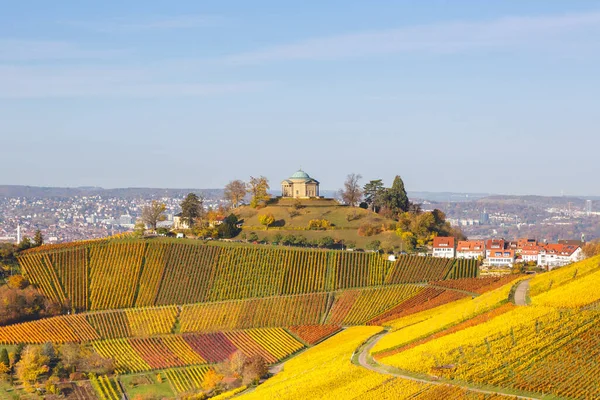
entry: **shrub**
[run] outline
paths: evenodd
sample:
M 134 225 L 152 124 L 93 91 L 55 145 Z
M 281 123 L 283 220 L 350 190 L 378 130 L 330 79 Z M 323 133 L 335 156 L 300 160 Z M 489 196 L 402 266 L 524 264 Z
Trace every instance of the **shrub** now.
M 25 277 L 21 275 L 14 275 L 10 277 L 9 277 L 7 281 L 7 283 L 10 288 L 17 289 L 25 289 L 29 284 L 29 283 Z
M 288 211 L 290 218 L 293 218 L 301 214 L 300 213 L 297 209 L 291 209 L 289 210 Z
M 324 219 L 314 219 L 309 221 L 308 228 L 311 229 L 318 229 L 316 230 L 325 229 L 331 227 L 331 223 L 328 220 Z
M 258 216 L 258 219 L 261 224 L 265 226 L 266 229 L 275 222 L 275 218 L 274 218 L 273 214 L 269 213 L 265 214 L 262 214 Z
M 335 243 L 334 239 L 328 236 L 324 237 L 319 240 L 319 246 L 329 248 L 327 247 L 332 247 Z
M 381 230 L 381 226 L 372 224 L 371 224 L 366 223 L 361 225 L 358 229 L 358 234 L 361 236 L 369 237 L 380 233 L 382 229 Z
M 381 246 L 381 242 L 379 240 L 375 240 L 367 244 L 366 248 L 370 250 L 372 250 L 379 251 L 379 250 Z

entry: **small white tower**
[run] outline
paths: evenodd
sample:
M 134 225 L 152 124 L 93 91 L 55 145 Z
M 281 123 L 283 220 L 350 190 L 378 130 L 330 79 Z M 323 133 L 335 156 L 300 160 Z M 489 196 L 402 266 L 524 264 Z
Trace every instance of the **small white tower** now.
M 20 224 L 18 224 L 17 229 L 17 244 L 21 243 L 21 231 Z

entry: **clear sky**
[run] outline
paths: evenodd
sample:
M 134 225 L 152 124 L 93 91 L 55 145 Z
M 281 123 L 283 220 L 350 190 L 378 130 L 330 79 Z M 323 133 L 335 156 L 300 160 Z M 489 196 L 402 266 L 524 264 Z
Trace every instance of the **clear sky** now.
M 409 191 L 455 191 L 557 195 L 564 194 L 600 195 L 598 154 L 600 145 L 600 1 L 505 0 L 501 1 L 210 1 L 24 1 L 4 1 L 0 15 L 0 120 L 1 152 L 0 184 L 65 186 L 222 188 L 229 180 L 257 175 L 267 175 L 273 187 L 300 167 L 320 181 L 324 189 L 338 189 L 349 172 L 361 173 L 365 180 L 381 178 L 389 185 L 396 173 L 402 176 Z

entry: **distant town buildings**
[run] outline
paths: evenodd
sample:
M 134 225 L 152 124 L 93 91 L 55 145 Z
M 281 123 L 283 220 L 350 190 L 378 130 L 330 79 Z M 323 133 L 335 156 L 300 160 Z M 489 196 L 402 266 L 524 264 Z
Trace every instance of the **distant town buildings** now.
M 159 222 L 159 226 L 171 226 L 174 222 L 174 215 L 181 211 L 180 204 L 186 194 L 171 196 L 161 196 L 154 193 L 145 196 L 125 197 L 96 195 L 82 196 L 32 197 L 0 197 L 0 241 L 16 243 L 24 236 L 32 237 L 37 229 L 41 230 L 47 243 L 56 243 L 105 237 L 129 231 L 133 228 L 135 223 L 141 216 L 141 209 L 153 200 L 157 200 L 165 204 L 167 220 Z M 205 207 L 215 209 L 225 202 L 220 196 L 205 196 L 204 201 Z M 20 238 L 16 231 L 20 228 Z

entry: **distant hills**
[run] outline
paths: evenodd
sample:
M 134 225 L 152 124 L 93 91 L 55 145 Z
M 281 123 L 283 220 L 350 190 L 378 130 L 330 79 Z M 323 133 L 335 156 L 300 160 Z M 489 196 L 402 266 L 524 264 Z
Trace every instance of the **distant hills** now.
M 119 188 L 107 189 L 93 186 L 79 187 L 48 187 L 17 185 L 0 185 L 0 197 L 13 197 L 62 198 L 78 196 L 88 196 L 99 195 L 111 197 L 131 198 L 172 197 L 181 197 L 191 192 L 202 195 L 207 198 L 222 198 L 224 189 L 214 188 L 203 189 L 195 188 Z M 466 202 L 487 199 L 492 201 L 521 202 L 533 201 L 538 202 L 548 199 L 548 203 L 556 203 L 567 202 L 571 199 L 584 199 L 600 200 L 600 196 L 545 196 L 523 195 L 500 195 L 488 193 L 444 192 L 409 191 L 408 195 L 412 200 L 436 202 Z M 337 191 L 333 190 L 321 190 L 321 194 L 326 197 L 336 197 Z M 271 190 L 272 194 L 276 196 L 280 194 L 280 190 Z

